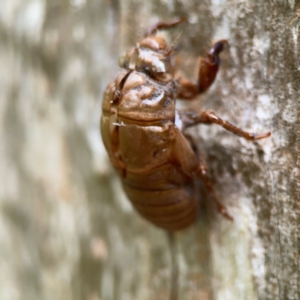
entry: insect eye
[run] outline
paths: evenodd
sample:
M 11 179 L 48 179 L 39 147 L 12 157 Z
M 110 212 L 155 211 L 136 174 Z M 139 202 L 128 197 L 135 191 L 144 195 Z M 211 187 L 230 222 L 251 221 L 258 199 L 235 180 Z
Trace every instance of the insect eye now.
M 158 61 L 157 63 L 156 61 L 154 65 L 152 65 L 152 71 L 155 72 L 159 73 L 166 72 L 166 70 L 165 63 L 162 61 Z
M 159 80 L 163 81 L 165 82 L 170 80 L 173 78 L 174 72 L 172 64 L 168 61 L 168 60 L 165 59 L 161 60 L 156 64 L 153 66 L 152 71 L 153 71 L 152 76 Z
M 167 81 L 171 80 L 173 77 L 173 73 L 174 73 L 172 64 L 170 63 L 170 59 L 164 55 L 148 49 L 139 49 L 138 57 L 136 61 L 136 70 L 145 72 L 146 73 L 152 77 L 158 80 L 166 82 Z

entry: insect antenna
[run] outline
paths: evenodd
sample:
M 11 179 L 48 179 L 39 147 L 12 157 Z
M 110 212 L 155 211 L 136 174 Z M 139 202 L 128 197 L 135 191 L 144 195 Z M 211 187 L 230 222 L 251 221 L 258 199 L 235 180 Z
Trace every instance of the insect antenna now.
M 173 42 L 171 46 L 164 54 L 164 56 L 169 56 L 174 50 L 174 49 L 177 45 L 178 40 L 181 38 L 183 31 L 181 31 L 178 35 Z

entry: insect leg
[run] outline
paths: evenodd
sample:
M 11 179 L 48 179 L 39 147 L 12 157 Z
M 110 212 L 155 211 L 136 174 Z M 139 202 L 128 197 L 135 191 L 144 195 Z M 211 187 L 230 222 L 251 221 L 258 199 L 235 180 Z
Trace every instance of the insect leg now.
M 178 24 L 185 21 L 185 19 L 183 18 L 176 18 L 168 22 L 159 22 L 150 27 L 146 32 L 145 37 L 153 35 L 159 30 L 166 29 L 177 25 Z
M 220 62 L 219 54 L 223 51 L 224 47 L 228 44 L 227 40 L 220 40 L 213 45 L 208 52 L 205 58 L 200 57 L 199 62 L 198 81 L 195 83 L 182 78 L 178 79 L 179 86 L 178 93 L 178 97 L 182 99 L 190 100 L 194 98 L 199 94 L 207 90 L 213 82 L 215 78 L 219 68 Z
M 213 124 L 217 124 L 221 126 L 225 129 L 237 135 L 246 139 L 247 140 L 259 140 L 270 136 L 272 132 L 269 132 L 261 134 L 256 134 L 247 132 L 224 120 L 220 118 L 211 111 L 204 111 L 200 113 L 195 111 L 180 111 L 178 112 L 179 114 L 184 128 L 190 127 L 198 124 L 201 123 L 209 125 Z
M 201 157 L 199 157 L 200 161 L 199 167 L 200 171 L 200 176 L 202 180 L 205 185 L 206 189 L 208 190 L 211 195 L 213 200 L 217 206 L 218 209 L 221 214 L 226 218 L 232 221 L 234 219 L 233 218 L 228 212 L 226 208 L 219 200 L 216 194 L 209 177 L 208 176 L 207 172 L 208 170 L 206 165 L 204 161 Z
M 209 177 L 208 174 L 208 168 L 206 163 L 201 153 L 193 139 L 190 135 L 185 135 L 186 137 L 189 141 L 192 147 L 198 158 L 199 162 L 198 173 L 200 177 L 206 188 L 212 197 L 213 200 L 217 206 L 217 208 L 222 215 L 226 218 L 232 221 L 233 217 L 229 214 L 225 206 L 219 201 L 218 197 L 215 192 Z

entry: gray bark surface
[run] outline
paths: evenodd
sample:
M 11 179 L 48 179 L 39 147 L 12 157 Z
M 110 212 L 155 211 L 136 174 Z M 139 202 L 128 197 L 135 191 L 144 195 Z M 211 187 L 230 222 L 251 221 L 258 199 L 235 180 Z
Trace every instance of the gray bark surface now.
M 295 0 L 254 1 L 214 0 L 197 1 L 83 0 L 17 0 L 2 2 L 0 14 L 0 224 L 0 300 L 56 300 L 81 299 L 94 300 L 169 299 L 172 257 L 167 235 L 142 219 L 133 209 L 123 193 L 119 180 L 110 165 L 101 140 L 99 129 L 102 95 L 107 83 L 115 77 L 118 71 L 118 56 L 141 39 L 146 28 L 156 22 L 182 16 L 187 18 L 187 22 L 163 34 L 172 42 L 181 34 L 178 40 L 178 53 L 183 74 L 191 79 L 195 78 L 197 56 L 203 55 L 213 40 L 228 38 L 231 46 L 222 54 L 222 65 L 216 81 L 208 92 L 192 103 L 181 105 L 212 110 L 219 116 L 249 131 L 259 133 L 271 131 L 272 137 L 255 143 L 246 141 L 216 126 L 199 126 L 190 130 L 206 158 L 216 191 L 235 219 L 232 223 L 221 217 L 202 191 L 208 207 L 201 212 L 197 224 L 176 235 L 176 263 L 180 270 L 178 299 L 254 300 L 277 299 L 300 300 L 300 127 L 300 2 Z

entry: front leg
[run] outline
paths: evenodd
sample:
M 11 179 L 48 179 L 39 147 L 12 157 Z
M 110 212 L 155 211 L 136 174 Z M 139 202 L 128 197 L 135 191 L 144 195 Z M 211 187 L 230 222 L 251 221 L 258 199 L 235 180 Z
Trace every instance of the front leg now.
M 175 26 L 180 23 L 185 21 L 185 19 L 183 18 L 174 18 L 174 19 L 168 22 L 159 22 L 155 24 L 148 29 L 145 34 L 146 37 L 150 36 L 155 35 L 158 30 L 168 29 L 169 28 Z
M 195 83 L 182 78 L 178 79 L 178 98 L 189 100 L 195 98 L 198 94 L 202 93 L 208 89 L 213 82 L 215 78 L 219 68 L 220 62 L 219 54 L 223 51 L 224 47 L 228 44 L 227 40 L 220 40 L 213 45 L 208 52 L 205 58 L 200 57 L 199 62 L 198 81 Z

